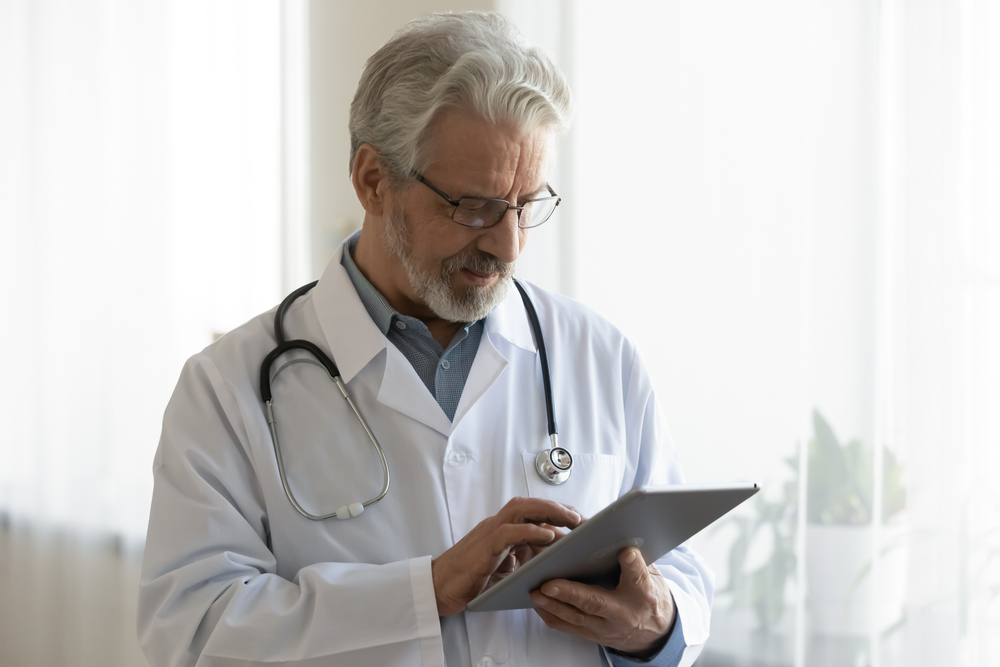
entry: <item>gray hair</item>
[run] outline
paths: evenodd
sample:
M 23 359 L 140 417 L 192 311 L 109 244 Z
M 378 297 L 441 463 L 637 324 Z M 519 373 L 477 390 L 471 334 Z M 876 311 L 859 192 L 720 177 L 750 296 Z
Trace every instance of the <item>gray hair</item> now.
M 542 49 L 529 46 L 517 28 L 502 15 L 490 12 L 467 12 L 455 14 L 434 14 L 414 19 L 394 34 L 367 62 L 350 109 L 351 171 L 360 145 L 367 143 L 374 146 L 393 183 L 406 182 L 414 170 L 423 170 L 429 157 L 423 143 L 424 135 L 438 112 L 447 108 L 461 109 L 493 124 L 510 123 L 520 128 L 549 127 L 558 132 L 568 129 L 572 111 L 572 99 L 566 80 Z

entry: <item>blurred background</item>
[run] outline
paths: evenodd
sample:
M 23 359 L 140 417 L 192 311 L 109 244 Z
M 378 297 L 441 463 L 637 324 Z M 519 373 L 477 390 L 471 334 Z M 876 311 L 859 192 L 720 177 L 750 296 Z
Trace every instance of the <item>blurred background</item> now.
M 432 11 L 490 9 L 506 13 L 562 66 L 575 93 L 577 115 L 550 180 L 565 200 L 553 221 L 533 232 L 518 274 L 594 307 L 636 339 L 650 367 L 689 482 L 755 480 L 764 486 L 757 499 L 693 540 L 718 575 L 712 634 L 698 666 L 997 666 L 1000 662 L 1000 141 L 1000 3 L 987 0 L 718 0 L 657 2 L 577 0 L 343 0 L 0 0 L 0 278 L 5 316 L 0 341 L 5 354 L 0 445 L 0 666 L 144 665 L 134 635 L 135 598 L 161 415 L 184 360 L 226 331 L 275 305 L 288 290 L 319 275 L 335 248 L 363 219 L 348 179 L 347 110 L 365 59 L 407 19 Z

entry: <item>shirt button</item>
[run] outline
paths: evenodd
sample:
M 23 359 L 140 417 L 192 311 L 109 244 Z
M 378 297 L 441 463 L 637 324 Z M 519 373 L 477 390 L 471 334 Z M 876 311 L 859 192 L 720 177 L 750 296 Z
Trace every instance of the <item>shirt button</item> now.
M 397 320 L 395 324 L 396 327 L 401 330 L 406 329 L 406 324 L 402 321 Z
M 477 663 L 477 667 L 495 667 L 496 664 L 494 660 L 491 656 L 482 656 Z
M 458 466 L 462 465 L 466 462 L 467 458 L 466 454 L 464 452 L 457 450 L 452 450 L 448 456 L 448 460 L 451 465 Z
M 446 359 L 445 359 L 441 361 L 441 366 L 444 370 L 448 370 L 450 367 L 450 362 Z

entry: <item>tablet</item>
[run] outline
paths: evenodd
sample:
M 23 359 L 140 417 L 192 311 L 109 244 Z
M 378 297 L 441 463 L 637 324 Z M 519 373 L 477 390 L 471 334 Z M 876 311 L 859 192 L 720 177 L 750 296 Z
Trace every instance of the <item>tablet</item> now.
M 647 563 L 652 563 L 743 502 L 759 490 L 756 483 L 647 486 L 634 488 L 591 518 L 587 520 L 469 603 L 466 610 L 474 612 L 534 608 L 529 593 L 545 582 L 554 579 L 565 579 L 600 585 L 612 589 L 617 585 L 620 573 L 618 554 L 622 549 L 632 546 L 638 547 Z

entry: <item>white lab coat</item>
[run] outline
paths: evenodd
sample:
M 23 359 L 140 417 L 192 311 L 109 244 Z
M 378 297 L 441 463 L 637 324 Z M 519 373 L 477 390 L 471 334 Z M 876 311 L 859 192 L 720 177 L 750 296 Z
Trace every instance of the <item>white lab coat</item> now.
M 285 335 L 314 342 L 335 360 L 350 393 L 383 446 L 393 476 L 387 496 L 355 519 L 313 522 L 300 515 L 284 496 L 259 387 L 259 363 L 274 346 L 273 310 L 246 323 L 187 361 L 168 406 L 153 469 L 155 484 L 139 595 L 138 624 L 140 642 L 151 665 L 223 666 L 268 663 L 288 665 L 602 665 L 607 658 L 598 646 L 548 628 L 533 611 L 465 613 L 449 619 L 438 618 L 429 563 L 514 496 L 543 497 L 569 503 L 588 517 L 637 484 L 682 482 L 682 473 L 646 371 L 633 343 L 611 324 L 578 303 L 527 285 L 541 322 L 549 356 L 560 441 L 575 457 L 572 478 L 562 486 L 547 485 L 534 471 L 534 456 L 548 444 L 539 358 L 520 297 L 514 288 L 486 321 L 484 334 L 453 422 L 449 421 L 405 357 L 382 335 L 368 315 L 340 261 L 340 249 L 313 290 L 296 301 L 285 316 Z M 275 415 L 291 487 L 306 510 L 320 514 L 376 496 L 382 484 L 382 465 L 355 418 L 325 372 L 295 352 L 273 383 Z M 688 645 L 681 665 L 691 665 L 708 635 L 713 576 L 702 560 L 682 545 L 658 563 L 671 585 Z

